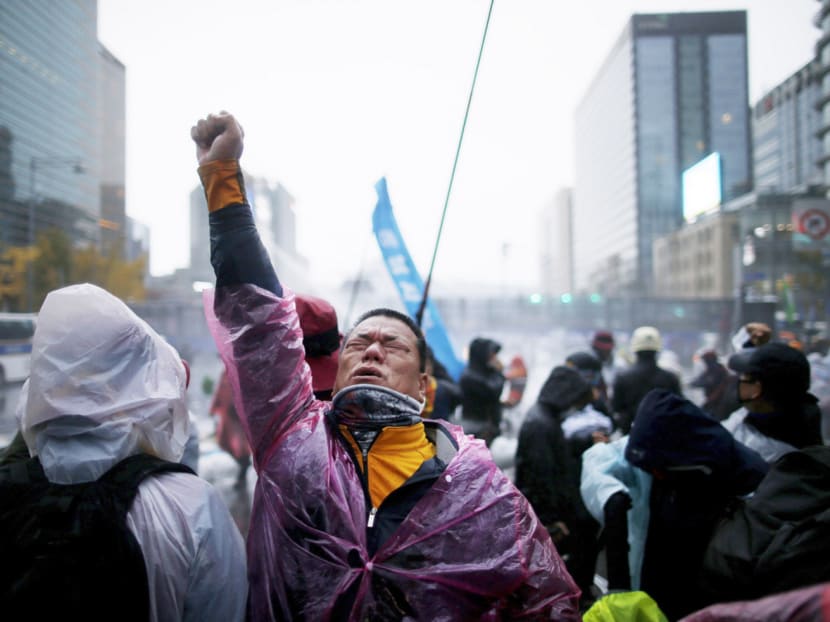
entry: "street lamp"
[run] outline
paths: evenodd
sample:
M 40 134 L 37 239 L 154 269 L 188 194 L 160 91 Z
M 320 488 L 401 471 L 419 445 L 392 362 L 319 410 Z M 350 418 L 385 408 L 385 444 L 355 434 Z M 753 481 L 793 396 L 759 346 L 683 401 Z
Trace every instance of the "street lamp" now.
M 71 167 L 75 174 L 81 174 L 85 172 L 81 159 L 77 157 L 46 156 L 44 157 L 31 157 L 29 163 L 29 191 L 27 240 L 30 250 L 34 245 L 36 176 L 39 167 L 57 167 L 66 166 Z M 32 259 L 27 264 L 27 310 L 33 311 L 33 280 L 34 272 Z

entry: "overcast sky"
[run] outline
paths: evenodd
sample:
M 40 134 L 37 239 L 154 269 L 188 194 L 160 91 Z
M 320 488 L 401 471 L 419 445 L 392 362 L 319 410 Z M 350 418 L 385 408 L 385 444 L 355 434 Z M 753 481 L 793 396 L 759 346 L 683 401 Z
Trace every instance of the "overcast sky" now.
M 199 181 L 189 129 L 198 118 L 223 108 L 235 114 L 247 132 L 243 165 L 250 173 L 282 183 L 296 198 L 299 249 L 310 261 L 316 283 L 333 283 L 358 274 L 365 248 L 369 260 L 379 257 L 371 231 L 375 181 L 385 175 L 399 225 L 422 275 L 428 270 L 490 0 L 175 0 L 99 0 L 99 40 L 127 66 L 127 212 L 152 228 L 152 274 L 166 274 L 188 263 L 188 194 Z M 546 0 L 500 0 L 495 3 L 433 278 L 440 282 L 506 280 L 532 289 L 538 280 L 536 215 L 560 188 L 572 184 L 573 120 L 574 109 L 632 13 L 748 9 L 751 103 L 809 61 L 820 32 L 811 22 L 820 5 L 814 0 L 597 0 L 589 3 Z

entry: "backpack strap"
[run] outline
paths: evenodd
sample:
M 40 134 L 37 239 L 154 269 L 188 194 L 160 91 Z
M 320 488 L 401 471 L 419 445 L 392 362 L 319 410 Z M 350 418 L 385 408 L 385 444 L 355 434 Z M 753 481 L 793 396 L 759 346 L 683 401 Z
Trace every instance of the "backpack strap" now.
M 168 472 L 193 473 L 188 467 L 143 454 L 126 458 L 114 466 L 97 481 L 66 485 L 49 483 L 38 458 L 8 464 L 0 468 L 0 526 L 5 528 L 0 534 L 0 549 L 4 549 L 6 568 L 0 568 L 0 611 L 12 619 L 82 619 L 92 622 L 115 620 L 145 622 L 149 617 L 149 588 L 144 557 L 139 544 L 127 525 L 126 518 L 142 481 L 149 477 Z
M 174 472 L 187 473 L 195 476 L 194 471 L 185 465 L 168 461 L 151 455 L 142 453 L 131 456 L 116 464 L 99 479 L 100 490 L 113 501 L 113 507 L 117 509 L 117 521 L 125 520 L 134 500 L 141 483 L 148 477 Z

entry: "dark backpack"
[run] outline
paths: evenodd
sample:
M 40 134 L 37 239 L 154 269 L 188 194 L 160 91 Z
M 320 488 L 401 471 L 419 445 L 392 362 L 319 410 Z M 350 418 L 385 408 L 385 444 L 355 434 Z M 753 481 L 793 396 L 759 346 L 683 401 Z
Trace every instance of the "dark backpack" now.
M 718 526 L 706 550 L 702 583 L 714 601 L 754 599 L 771 594 L 830 580 L 830 447 L 816 446 L 785 454 L 775 462 L 753 496 L 736 506 Z
M 80 484 L 62 485 L 49 482 L 37 457 L 0 467 L 0 615 L 6 620 L 80 619 L 87 620 L 149 620 L 149 589 L 144 559 L 138 542 L 126 524 L 126 518 L 141 483 L 147 477 L 168 472 L 192 472 L 188 467 L 140 453 L 121 461 L 96 481 Z

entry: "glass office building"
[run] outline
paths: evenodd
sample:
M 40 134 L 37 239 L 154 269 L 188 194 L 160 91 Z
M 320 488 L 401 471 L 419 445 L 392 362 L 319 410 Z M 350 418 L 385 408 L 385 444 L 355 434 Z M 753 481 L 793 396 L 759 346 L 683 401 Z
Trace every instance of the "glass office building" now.
M 821 115 L 819 135 L 822 141 L 821 155 L 818 163 L 823 168 L 824 183 L 830 187 L 830 0 L 818 0 L 820 8 L 814 19 L 814 23 L 821 31 L 821 35 L 816 44 L 815 49 L 817 62 L 816 77 L 820 82 L 820 97 L 817 103 Z
M 58 228 L 69 233 L 73 242 L 100 242 L 101 197 L 102 108 L 100 83 L 101 71 L 101 48 L 97 38 L 97 0 L 52 1 L 4 0 L 0 4 L 0 249 L 28 245 L 43 229 Z M 122 130 L 120 149 L 124 147 Z
M 821 97 L 820 64 L 813 60 L 762 97 L 754 106 L 752 122 L 753 138 L 754 180 L 756 192 L 790 192 L 824 184 L 823 170 L 820 163 L 822 152 L 821 112 L 817 106 Z
M 578 291 L 600 291 L 608 295 L 652 294 L 652 247 L 655 239 L 680 227 L 683 221 L 681 173 L 710 153 L 720 152 L 724 201 L 743 194 L 752 188 L 751 150 L 747 58 L 746 12 L 727 12 L 633 15 L 576 110 L 574 212 L 575 279 Z

